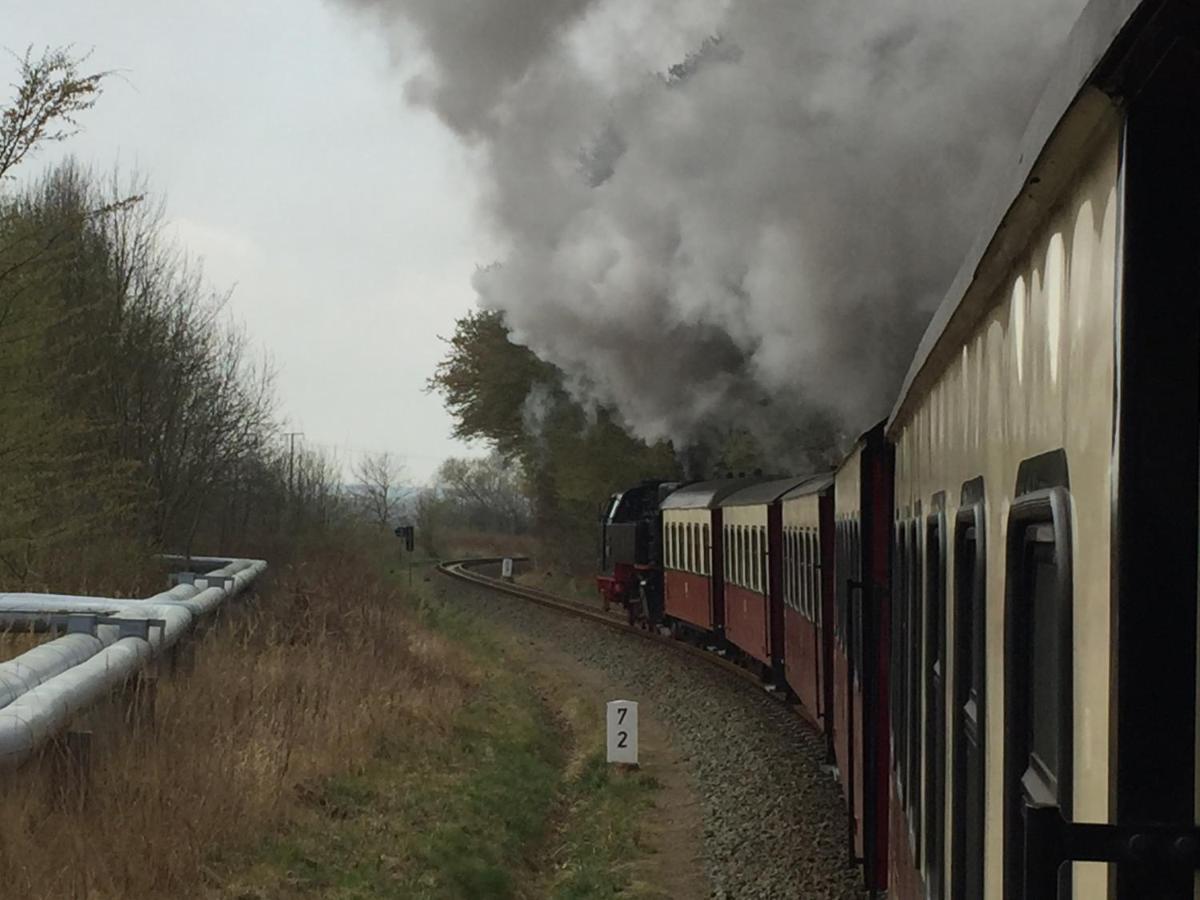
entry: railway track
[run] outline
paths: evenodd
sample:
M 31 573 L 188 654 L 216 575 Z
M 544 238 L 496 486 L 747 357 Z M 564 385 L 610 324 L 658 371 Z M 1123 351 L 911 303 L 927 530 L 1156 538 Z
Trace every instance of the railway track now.
M 762 681 L 757 675 L 714 652 L 660 633 L 631 625 L 622 617 L 598 610 L 581 603 L 564 599 L 538 588 L 482 574 L 473 569 L 501 564 L 502 558 L 477 558 L 449 561 L 439 564 L 438 571 L 449 577 L 504 594 L 520 598 L 566 615 L 596 623 L 610 629 L 669 647 L 676 652 L 692 656 L 727 672 L 731 675 L 762 688 Z M 789 708 L 808 723 L 810 719 L 798 704 L 786 703 Z M 527 557 L 512 557 L 514 563 L 527 561 Z M 781 702 L 787 699 L 778 695 Z
M 544 642 L 602 676 L 630 687 L 669 730 L 672 744 L 698 795 L 703 815 L 703 845 L 688 849 L 703 864 L 714 895 L 733 900 L 803 900 L 859 898 L 860 873 L 848 863 L 844 840 L 846 811 L 841 789 L 830 775 L 825 738 L 799 708 L 779 692 L 768 692 L 754 673 L 711 651 L 629 625 L 623 618 L 540 589 L 498 578 L 500 558 L 452 560 L 437 566 L 440 573 L 477 590 L 463 592 L 462 605 L 486 622 Z M 500 594 L 522 602 L 496 602 Z M 653 652 L 642 641 L 664 645 Z

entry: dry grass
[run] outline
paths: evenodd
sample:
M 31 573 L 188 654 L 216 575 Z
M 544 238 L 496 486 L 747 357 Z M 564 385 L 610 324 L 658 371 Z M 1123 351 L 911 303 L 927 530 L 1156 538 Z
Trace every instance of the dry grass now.
M 419 625 L 406 613 L 393 589 L 381 583 L 370 560 L 332 552 L 275 574 L 275 585 L 214 628 L 199 642 L 194 672 L 160 679 L 153 727 L 139 728 L 97 723 L 97 752 L 84 790 L 63 790 L 62 771 L 49 756 L 7 778 L 0 822 L 0 879 L 4 896 L 28 898 L 155 898 L 226 894 L 219 863 L 222 852 L 236 852 L 304 815 L 324 777 L 363 769 L 392 741 L 411 741 L 414 733 L 443 741 L 479 674 L 463 650 Z
M 41 634 L 25 631 L 2 631 L 0 635 L 0 662 L 7 661 L 30 650 L 52 637 L 47 634 Z

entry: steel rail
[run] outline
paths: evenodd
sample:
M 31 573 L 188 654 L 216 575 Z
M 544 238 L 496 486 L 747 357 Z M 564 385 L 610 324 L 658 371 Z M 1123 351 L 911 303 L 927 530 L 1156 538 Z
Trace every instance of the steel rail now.
M 615 631 L 631 635 L 671 648 L 676 652 L 705 661 L 775 696 L 809 724 L 813 724 L 807 712 L 797 704 L 788 702 L 784 694 L 768 692 L 759 677 L 749 670 L 716 653 L 660 633 L 628 624 L 624 619 L 594 609 L 584 604 L 564 599 L 541 589 L 484 575 L 471 569 L 477 567 L 500 564 L 502 558 L 476 558 L 447 561 L 439 564 L 437 570 L 445 576 L 501 593 L 520 598 L 561 613 L 594 622 Z M 525 561 L 526 557 L 510 557 L 515 561 Z

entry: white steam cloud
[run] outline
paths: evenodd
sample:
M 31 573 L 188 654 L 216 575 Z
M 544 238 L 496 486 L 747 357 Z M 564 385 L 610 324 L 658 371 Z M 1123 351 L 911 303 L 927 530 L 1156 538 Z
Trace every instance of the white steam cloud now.
M 613 407 L 643 437 L 694 441 L 715 423 L 775 429 L 833 417 L 845 435 L 886 413 L 922 329 L 974 237 L 996 182 L 1014 166 L 1017 139 L 1083 0 L 660 0 L 343 0 L 375 14 L 424 45 L 420 75 L 407 84 L 409 100 L 428 106 L 487 159 L 486 211 L 504 253 L 500 262 L 480 271 L 475 284 L 483 307 L 503 309 L 516 339 L 562 369 L 577 397 Z

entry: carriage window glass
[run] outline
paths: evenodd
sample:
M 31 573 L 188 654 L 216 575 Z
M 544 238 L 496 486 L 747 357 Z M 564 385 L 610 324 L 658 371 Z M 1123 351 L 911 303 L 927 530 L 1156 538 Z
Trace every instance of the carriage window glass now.
M 742 526 L 733 526 L 733 583 L 738 585 L 742 584 L 742 575 L 745 570 L 745 547 L 742 546 Z
M 745 566 L 743 576 L 743 587 L 749 589 L 753 589 L 753 571 L 754 541 L 751 527 L 744 526 L 743 531 L 745 554 Z
M 771 551 L 769 546 L 767 529 L 761 526 L 759 530 L 760 545 L 762 561 L 759 567 L 760 589 L 765 595 L 768 591 L 769 587 L 767 583 L 767 566 Z
M 848 646 L 847 630 L 848 626 L 848 587 L 847 580 L 850 576 L 847 548 L 847 522 L 838 522 L 836 538 L 835 587 L 835 607 L 836 611 L 835 630 L 839 645 L 844 649 Z
M 723 551 L 726 576 L 726 580 L 729 584 L 734 582 L 736 573 L 736 546 L 734 532 L 732 526 L 724 526 L 723 529 L 725 537 Z
M 747 526 L 742 526 L 743 544 L 743 569 L 742 586 L 748 588 L 751 586 L 752 574 L 752 546 L 750 530 Z
M 911 788 L 909 799 L 910 808 L 915 807 L 920 788 L 920 743 L 923 721 L 921 710 L 919 673 L 921 662 L 921 610 L 922 562 L 917 521 L 909 523 L 909 574 L 910 578 L 909 591 L 908 642 L 910 647 L 908 662 L 909 668 L 907 675 L 909 717 L 907 762 L 909 766 L 909 781 Z M 914 817 L 911 821 L 918 825 L 916 829 L 919 836 L 919 821 Z
M 764 595 L 767 591 L 766 576 L 766 560 L 770 552 L 767 540 L 767 534 L 766 529 L 760 527 L 758 530 L 760 553 L 760 563 L 758 567 L 759 581 L 759 589 Z
M 795 548 L 795 554 L 798 558 L 799 562 L 794 574 L 796 579 L 796 605 L 798 610 L 802 611 L 806 608 L 808 601 L 805 576 L 809 562 L 803 540 L 803 531 L 797 530 L 793 536 Z
M 666 563 L 667 567 L 674 568 L 674 528 L 673 523 L 668 521 L 665 525 L 665 549 Z
M 798 577 L 800 566 L 799 555 L 796 551 L 796 529 L 788 529 L 786 546 L 787 550 L 787 605 L 796 610 L 800 603 L 800 581 Z
M 1059 768 L 1059 731 L 1060 693 L 1058 676 L 1062 662 L 1058 637 L 1062 616 L 1058 587 L 1059 581 L 1052 538 L 1050 542 L 1037 540 L 1029 545 L 1026 573 L 1029 580 L 1028 592 L 1032 605 L 1032 631 L 1031 640 L 1033 677 L 1031 686 L 1030 745 L 1031 755 L 1039 765 L 1051 791 L 1057 795 L 1057 783 Z M 1037 677 L 1037 673 L 1045 673 L 1046 677 Z
M 810 564 L 809 569 L 809 608 L 810 618 L 817 623 L 820 615 L 819 604 L 820 591 L 819 586 L 819 558 L 819 544 L 816 531 L 810 528 L 807 534 Z
M 799 538 L 804 547 L 804 612 L 812 619 L 812 608 L 816 594 L 812 586 L 812 573 L 816 565 L 816 559 L 812 553 L 812 534 L 810 529 L 806 528 Z
M 802 609 L 805 602 L 803 583 L 803 566 L 807 564 L 807 560 L 804 556 L 803 547 L 803 531 L 798 529 L 794 533 L 793 538 L 795 549 L 795 554 L 799 559 L 799 564 L 795 570 L 796 588 L 796 603 L 797 609 Z
M 785 607 L 792 608 L 793 587 L 792 572 L 794 560 L 791 529 L 784 528 L 782 545 L 783 549 L 782 571 L 783 575 L 783 600 Z
M 739 531 L 741 535 L 741 547 L 742 551 L 741 560 L 741 576 L 740 583 L 743 588 L 748 586 L 750 570 L 750 537 L 748 529 L 744 526 L 739 526 Z
M 812 620 L 820 626 L 821 622 L 821 541 L 817 539 L 816 529 L 809 529 L 809 548 L 812 564 L 809 570 L 809 583 L 813 590 L 809 598 L 809 605 L 812 615 Z
M 801 541 L 802 533 L 798 528 L 793 535 L 793 541 L 795 550 L 795 554 L 798 559 L 798 564 L 795 570 L 794 575 L 796 583 L 795 600 L 797 609 L 801 609 L 803 601 L 802 575 L 803 571 L 802 566 L 807 561 L 803 559 L 802 540 Z
M 693 571 L 697 574 L 703 574 L 703 568 L 704 548 L 701 533 L 701 525 L 696 522 L 693 526 L 695 545 L 695 554 L 693 562 Z
M 750 527 L 748 530 L 749 533 L 750 555 L 748 586 L 751 590 L 756 589 L 757 585 L 758 551 L 758 538 L 757 529 Z
M 800 576 L 802 569 L 803 561 L 799 548 L 798 531 L 793 529 L 789 537 L 789 543 L 792 558 L 789 570 L 792 583 L 791 599 L 792 607 L 797 610 L 801 608 L 802 601 L 801 582 Z

